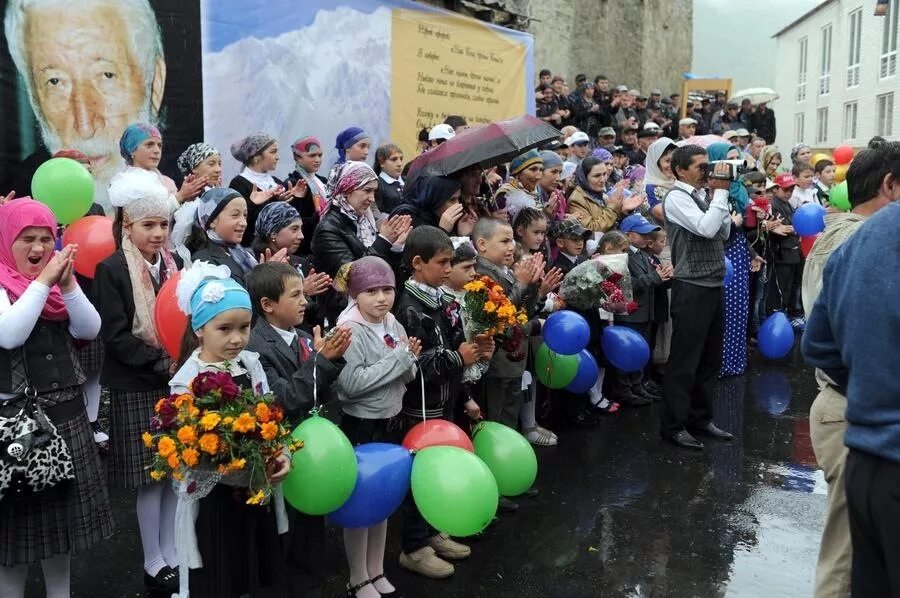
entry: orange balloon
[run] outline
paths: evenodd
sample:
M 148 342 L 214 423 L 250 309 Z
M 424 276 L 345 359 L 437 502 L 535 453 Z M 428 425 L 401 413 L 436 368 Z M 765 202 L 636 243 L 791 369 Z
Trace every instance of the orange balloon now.
M 116 249 L 112 230 L 114 221 L 104 216 L 87 216 L 79 219 L 67 227 L 62 237 L 62 245 L 77 244 L 78 248 L 75 258 L 74 268 L 77 273 L 93 280 L 97 264 L 113 254 Z
M 840 164 L 835 166 L 835 181 L 838 183 L 844 182 L 846 178 L 846 174 L 850 164 Z
M 178 358 L 181 350 L 182 340 L 188 326 L 188 316 L 182 312 L 177 303 L 176 290 L 177 284 L 183 274 L 179 271 L 168 279 L 161 287 L 157 295 L 154 316 L 157 332 L 161 343 L 169 355 L 174 359 Z

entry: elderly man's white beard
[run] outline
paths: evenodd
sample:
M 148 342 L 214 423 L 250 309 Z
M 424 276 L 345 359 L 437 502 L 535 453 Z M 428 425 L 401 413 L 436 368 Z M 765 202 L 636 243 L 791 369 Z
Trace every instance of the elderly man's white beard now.
M 119 151 L 119 138 L 124 131 L 120 132 L 114 139 L 107 139 L 96 137 L 86 140 L 80 140 L 70 145 L 65 145 L 58 134 L 51 129 L 38 109 L 34 113 L 40 129 L 43 142 L 51 155 L 65 149 L 71 149 L 79 151 L 88 156 L 108 156 L 107 161 L 101 165 L 92 165 L 91 169 L 94 182 L 94 196 L 93 201 L 103 207 L 104 211 L 110 216 L 114 211 L 109 200 L 108 193 L 109 184 L 113 176 L 125 169 L 125 162 Z M 152 116 L 148 105 L 130 122 L 148 122 L 155 125 L 157 120 Z

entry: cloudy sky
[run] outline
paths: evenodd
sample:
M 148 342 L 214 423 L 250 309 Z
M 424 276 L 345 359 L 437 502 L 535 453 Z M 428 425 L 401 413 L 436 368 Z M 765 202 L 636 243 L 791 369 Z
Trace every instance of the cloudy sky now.
M 761 86 L 771 87 L 774 81 L 775 41 L 770 36 L 824 0 L 694 0 L 693 11 L 693 61 L 692 72 L 699 76 L 734 78 L 734 89 Z

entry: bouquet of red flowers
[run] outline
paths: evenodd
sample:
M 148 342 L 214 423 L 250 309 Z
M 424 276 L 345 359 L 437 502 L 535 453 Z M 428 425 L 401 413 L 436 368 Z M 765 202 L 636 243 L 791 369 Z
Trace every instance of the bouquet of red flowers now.
M 576 266 L 566 275 L 560 288 L 560 295 L 568 305 L 584 310 L 600 308 L 613 313 L 633 313 L 638 307 L 636 303 L 629 299 L 630 289 L 623 288 L 627 282 L 623 274 L 614 271 L 601 260 L 593 259 Z
M 284 423 L 284 410 L 276 403 L 273 394 L 254 395 L 251 389 L 242 390 L 227 371 L 202 372 L 192 381 L 190 392 L 162 398 L 156 404 L 149 431 L 143 433 L 144 444 L 154 452 L 150 474 L 155 481 L 170 476 L 176 480 L 182 480 L 193 470 L 222 475 L 240 476 L 249 490 L 248 504 L 266 504 L 273 493 L 267 474 L 267 464 L 285 450 L 294 451 L 302 447 L 302 443 L 295 443 Z

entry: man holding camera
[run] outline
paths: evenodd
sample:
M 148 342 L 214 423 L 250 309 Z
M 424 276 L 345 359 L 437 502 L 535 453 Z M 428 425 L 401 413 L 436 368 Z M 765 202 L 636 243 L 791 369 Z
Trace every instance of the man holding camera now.
M 734 436 L 713 424 L 713 404 L 717 377 L 721 365 L 723 333 L 722 287 L 725 276 L 724 244 L 730 234 L 731 218 L 728 201 L 728 191 L 735 168 L 724 162 L 716 163 L 711 171 L 706 150 L 696 144 L 677 148 L 672 154 L 671 167 L 677 181 L 664 199 L 663 207 L 674 269 L 670 311 L 673 328 L 670 355 L 666 370 L 661 435 L 679 447 L 700 450 L 704 446 L 693 434 L 729 441 Z M 711 200 L 707 196 L 706 186 L 713 194 Z

